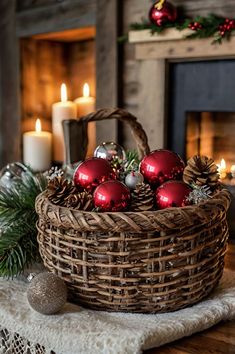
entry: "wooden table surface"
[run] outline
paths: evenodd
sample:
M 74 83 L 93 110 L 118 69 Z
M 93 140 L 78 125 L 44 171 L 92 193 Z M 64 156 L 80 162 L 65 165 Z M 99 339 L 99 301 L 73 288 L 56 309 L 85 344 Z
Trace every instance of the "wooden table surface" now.
M 235 354 L 235 321 L 231 321 L 229 322 L 222 322 L 208 330 L 183 339 L 177 341 L 159 348 L 149 350 L 144 352 L 146 354 Z M 228 250 L 226 257 L 226 268 L 234 270 L 234 277 L 235 275 L 235 245 L 230 244 Z

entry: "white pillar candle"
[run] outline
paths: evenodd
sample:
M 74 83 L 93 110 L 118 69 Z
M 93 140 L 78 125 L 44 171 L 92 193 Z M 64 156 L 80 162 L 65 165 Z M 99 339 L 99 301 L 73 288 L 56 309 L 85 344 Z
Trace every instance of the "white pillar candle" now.
M 95 98 L 90 96 L 90 91 L 89 86 L 86 82 L 83 87 L 83 97 L 76 98 L 74 102 L 76 103 L 77 107 L 77 114 L 78 118 L 79 118 L 88 114 L 94 111 L 95 109 Z M 96 126 L 95 122 L 92 122 L 88 124 L 88 148 L 87 155 L 89 156 L 93 156 L 94 151 L 96 147 Z
M 51 168 L 51 154 L 52 136 L 51 132 L 41 131 L 41 124 L 40 119 L 37 119 L 35 129 L 35 131 L 30 131 L 23 134 L 23 158 L 24 164 L 29 165 L 35 172 L 40 171 L 45 171 Z
M 52 122 L 53 144 L 53 160 L 60 163 L 65 161 L 65 151 L 63 131 L 62 121 L 66 119 L 77 119 L 77 110 L 75 102 L 67 101 L 67 92 L 66 85 L 63 83 L 61 86 L 61 102 L 54 103 L 52 106 Z

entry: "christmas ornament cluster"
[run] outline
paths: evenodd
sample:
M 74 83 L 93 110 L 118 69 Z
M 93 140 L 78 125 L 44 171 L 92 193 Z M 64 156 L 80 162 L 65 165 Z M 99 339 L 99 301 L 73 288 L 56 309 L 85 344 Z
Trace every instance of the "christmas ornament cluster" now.
M 47 193 L 48 199 L 54 204 L 64 207 L 85 211 L 108 212 L 120 212 L 125 211 L 140 212 L 163 209 L 173 207 L 182 207 L 192 204 L 196 204 L 210 197 L 219 187 L 219 176 L 216 165 L 212 159 L 204 156 L 195 156 L 189 160 L 186 166 L 181 157 L 173 151 L 161 149 L 153 151 L 144 157 L 142 161 L 138 161 L 136 154 L 127 154 L 121 146 L 112 142 L 108 142 L 102 144 L 97 147 L 94 153 L 94 157 L 89 158 L 79 164 L 74 174 L 73 180 L 67 180 L 60 174 L 52 174 L 49 178 Z

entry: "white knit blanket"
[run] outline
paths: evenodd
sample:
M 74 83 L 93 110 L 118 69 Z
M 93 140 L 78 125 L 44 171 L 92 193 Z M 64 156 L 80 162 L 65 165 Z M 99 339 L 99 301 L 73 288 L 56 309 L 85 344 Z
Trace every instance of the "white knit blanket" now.
M 223 320 L 235 319 L 235 274 L 226 270 L 220 285 L 210 298 L 192 307 L 172 313 L 155 315 L 111 313 L 91 311 L 68 303 L 61 314 L 49 316 L 40 315 L 31 309 L 27 303 L 26 292 L 27 286 L 24 282 L 0 280 L 0 330 L 6 329 L 28 339 L 32 343 L 39 343 L 45 347 L 45 354 L 49 354 L 52 349 L 57 354 L 132 354 L 140 353 L 145 349 L 153 348 L 206 329 Z M 6 353 L 0 343 L 0 353 Z M 13 353 L 9 349 L 8 353 Z

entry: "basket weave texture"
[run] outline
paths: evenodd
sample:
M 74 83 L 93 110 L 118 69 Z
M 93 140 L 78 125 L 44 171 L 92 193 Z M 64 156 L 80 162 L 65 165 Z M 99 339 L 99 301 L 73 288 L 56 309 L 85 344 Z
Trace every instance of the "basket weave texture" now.
M 209 294 L 218 283 L 223 273 L 225 255 L 228 236 L 228 229 L 226 219 L 226 212 L 230 203 L 230 197 L 228 191 L 222 190 L 212 198 L 200 204 L 181 208 L 172 208 L 159 211 L 137 212 L 109 212 L 101 213 L 80 211 L 54 205 L 48 199 L 45 192 L 39 195 L 36 201 L 36 210 L 39 216 L 38 227 L 38 239 L 40 253 L 46 267 L 64 279 L 68 286 L 70 300 L 98 310 L 152 313 L 172 311 L 194 304 Z M 100 117 L 110 115 L 116 118 L 120 115 L 128 114 L 124 111 L 101 110 L 97 112 Z M 140 150 L 140 154 L 149 150 L 146 140 Z M 83 118 L 85 120 L 95 120 L 95 113 Z

